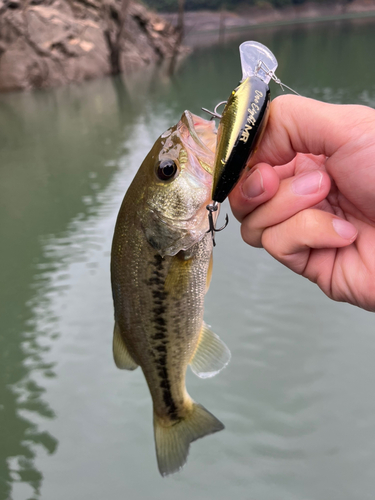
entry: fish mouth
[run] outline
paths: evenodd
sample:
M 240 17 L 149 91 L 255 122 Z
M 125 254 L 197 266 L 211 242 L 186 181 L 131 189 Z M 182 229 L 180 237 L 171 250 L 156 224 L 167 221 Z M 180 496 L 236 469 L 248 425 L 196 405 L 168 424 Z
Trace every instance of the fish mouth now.
M 207 120 L 196 115 L 187 110 L 185 110 L 181 118 L 181 122 L 185 125 L 189 133 L 195 144 L 199 148 L 199 152 L 197 155 L 200 164 L 203 169 L 211 175 L 213 175 L 213 158 L 216 148 L 217 130 L 213 121 Z

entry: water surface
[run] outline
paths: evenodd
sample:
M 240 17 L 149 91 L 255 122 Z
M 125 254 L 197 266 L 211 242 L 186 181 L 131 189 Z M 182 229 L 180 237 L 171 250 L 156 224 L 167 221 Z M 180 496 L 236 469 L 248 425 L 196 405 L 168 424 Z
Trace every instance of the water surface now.
M 221 46 L 201 48 L 185 60 L 172 80 L 162 67 L 123 79 L 106 79 L 60 89 L 0 96 L 1 309 L 0 356 L 0 500 L 136 498 L 171 499 L 332 500 L 374 499 L 375 482 L 375 368 L 375 316 L 351 306 L 330 301 L 314 285 L 288 271 L 261 250 L 246 247 L 239 235 L 239 227 L 232 217 L 226 232 L 218 234 L 213 278 L 206 302 L 205 319 L 233 351 L 231 364 L 213 380 L 200 380 L 188 373 L 189 393 L 227 425 L 225 431 L 193 443 L 187 465 L 181 473 L 164 480 L 158 475 L 154 451 L 151 401 L 141 371 L 123 372 L 115 368 L 111 353 L 113 315 L 109 276 L 110 246 L 115 219 L 123 196 L 140 163 L 159 134 L 176 122 L 185 108 L 199 114 L 201 106 L 211 108 L 228 96 L 240 76 L 238 43 L 254 38 L 270 47 L 279 60 L 278 77 L 301 94 L 330 102 L 375 105 L 375 67 L 370 63 L 375 40 L 374 23 L 359 21 L 252 31 Z M 282 92 L 274 85 L 273 95 Z

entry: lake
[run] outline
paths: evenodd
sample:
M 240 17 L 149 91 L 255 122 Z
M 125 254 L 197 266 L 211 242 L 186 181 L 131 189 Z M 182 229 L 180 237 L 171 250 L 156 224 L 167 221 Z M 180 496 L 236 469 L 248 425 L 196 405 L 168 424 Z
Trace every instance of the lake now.
M 314 285 L 281 266 L 264 251 L 246 246 L 240 238 L 239 225 L 231 215 L 228 228 L 217 236 L 212 283 L 205 304 L 205 320 L 230 348 L 233 357 L 228 367 L 213 379 L 199 380 L 188 370 L 187 391 L 225 424 L 226 430 L 193 443 L 184 471 L 164 480 L 158 474 L 154 449 L 151 399 L 140 369 L 130 373 L 116 369 L 112 357 L 113 310 L 109 274 L 110 248 L 116 215 L 126 189 L 150 147 L 162 132 L 177 122 L 185 108 L 199 114 L 201 106 L 211 109 L 230 94 L 241 76 L 237 45 L 252 38 L 268 46 L 279 60 L 278 77 L 301 94 L 334 103 L 358 103 L 375 107 L 374 22 L 355 20 L 251 30 L 223 44 L 202 47 L 185 59 L 172 79 L 164 68 L 154 68 L 123 78 L 108 78 L 58 89 L 0 95 L 0 225 L 1 229 L 0 434 L 0 500 L 132 499 L 175 500 L 241 499 L 248 500 L 373 500 L 375 488 L 375 315 L 346 304 L 332 302 Z M 272 83 L 273 97 L 282 91 Z M 231 209 L 225 204 L 222 213 Z

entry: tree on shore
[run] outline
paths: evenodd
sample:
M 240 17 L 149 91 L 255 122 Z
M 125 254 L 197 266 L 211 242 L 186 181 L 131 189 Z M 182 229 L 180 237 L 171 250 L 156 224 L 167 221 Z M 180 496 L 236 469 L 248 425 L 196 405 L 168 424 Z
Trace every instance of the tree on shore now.
M 122 47 L 124 42 L 126 22 L 130 0 L 122 0 L 118 9 L 113 2 L 106 0 L 103 4 L 103 19 L 106 25 L 104 30 L 104 34 L 108 47 L 110 56 L 111 74 L 116 75 L 122 72 L 121 63 L 121 57 Z
M 177 60 L 184 36 L 184 20 L 185 0 L 178 0 L 178 17 L 176 29 L 177 31 L 177 35 L 174 47 L 172 56 L 169 67 L 169 74 L 172 75 L 175 71 Z

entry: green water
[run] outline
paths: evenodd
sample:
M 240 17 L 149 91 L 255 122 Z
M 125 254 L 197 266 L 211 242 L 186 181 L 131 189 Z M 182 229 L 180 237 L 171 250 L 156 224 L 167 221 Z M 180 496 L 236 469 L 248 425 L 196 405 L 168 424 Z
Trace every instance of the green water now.
M 374 499 L 375 486 L 375 317 L 349 305 L 329 302 L 315 286 L 288 271 L 262 251 L 247 247 L 240 239 L 238 225 L 232 217 L 228 228 L 218 236 L 212 285 L 206 300 L 205 319 L 233 351 L 231 364 L 216 378 L 202 381 L 188 373 L 188 391 L 227 425 L 225 431 L 192 444 L 188 463 L 182 472 L 165 480 L 158 475 L 154 453 L 151 401 L 140 370 L 130 373 L 115 369 L 111 353 L 113 314 L 109 281 L 109 254 L 114 222 L 122 197 L 142 160 L 159 134 L 176 122 L 185 108 L 198 114 L 201 106 L 210 108 L 227 97 L 239 78 L 238 43 L 253 38 L 269 46 L 279 60 L 278 77 L 301 94 L 331 102 L 360 103 L 375 107 L 375 68 L 372 62 L 375 43 L 375 23 L 356 21 L 253 31 L 223 45 L 198 49 L 184 62 L 171 80 L 162 67 L 121 79 L 106 79 L 68 88 L 0 96 L 0 226 L 1 230 L 0 349 L 0 500 L 132 499 L 154 499 L 339 500 Z M 273 96 L 281 91 L 274 85 Z

